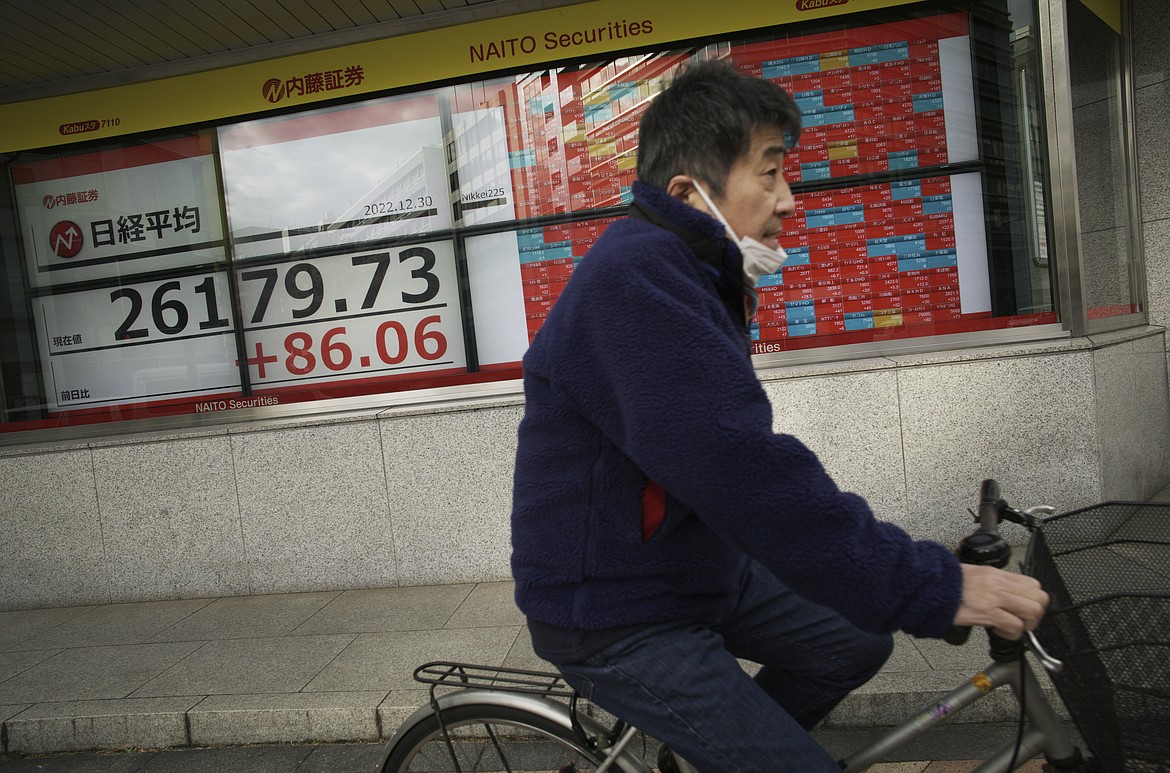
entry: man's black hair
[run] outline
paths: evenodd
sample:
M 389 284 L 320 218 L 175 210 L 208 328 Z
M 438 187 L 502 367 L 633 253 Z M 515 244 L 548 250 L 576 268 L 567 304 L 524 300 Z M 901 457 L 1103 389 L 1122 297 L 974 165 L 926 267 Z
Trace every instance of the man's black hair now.
M 793 100 L 782 88 L 762 79 L 741 74 L 721 60 L 690 64 L 666 89 L 654 98 L 640 120 L 637 174 L 642 183 L 665 189 L 673 175 L 684 174 L 695 177 L 709 186 L 711 194 L 721 198 L 725 180 L 735 161 L 750 150 L 753 131 L 762 128 L 777 128 L 782 132 L 786 148 L 794 146 L 801 130 L 801 115 Z

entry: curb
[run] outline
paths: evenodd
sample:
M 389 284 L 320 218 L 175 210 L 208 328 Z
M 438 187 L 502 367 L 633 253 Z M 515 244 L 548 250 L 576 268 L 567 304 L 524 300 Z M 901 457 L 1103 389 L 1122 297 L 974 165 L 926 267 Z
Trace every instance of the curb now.
M 0 754 L 39 754 L 93 750 L 145 749 L 311 742 L 372 742 L 387 738 L 410 714 L 427 701 L 427 690 L 399 690 L 387 692 L 301 693 L 201 696 L 80 701 L 0 707 Z M 969 677 L 971 672 L 922 673 L 867 685 L 845 699 L 822 725 L 828 730 L 888 726 L 905 721 Z M 951 720 L 962 723 L 997 723 L 1014 721 L 1019 713 L 1015 698 L 1001 689 Z M 910 689 L 906 682 L 919 676 L 917 688 Z

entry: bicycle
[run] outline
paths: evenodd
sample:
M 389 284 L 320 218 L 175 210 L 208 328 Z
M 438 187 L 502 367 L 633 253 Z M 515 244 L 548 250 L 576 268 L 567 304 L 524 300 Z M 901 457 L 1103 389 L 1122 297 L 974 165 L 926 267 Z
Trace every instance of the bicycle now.
M 986 773 L 1015 770 L 1040 753 L 1046 758 L 1045 771 L 1108 773 L 1170 771 L 1170 625 L 1170 503 L 1110 502 L 1054 516 L 1050 506 L 1016 510 L 1001 498 L 998 483 L 986 479 L 981 488 L 976 531 L 962 541 L 958 551 L 962 561 L 1007 567 L 1012 550 L 998 532 L 1003 519 L 1024 526 L 1031 534 L 1022 570 L 1039 579 L 1052 598 L 1052 606 L 1035 633 L 1015 642 L 989 632 L 991 664 L 968 681 L 839 763 L 846 773 L 862 771 L 999 688 L 1011 687 L 1021 707 L 1018 736 L 975 769 Z M 384 773 L 428 771 L 572 771 L 650 773 L 654 768 L 632 747 L 639 730 L 621 720 L 603 721 L 583 710 L 581 699 L 559 673 L 434 661 L 416 668 L 415 680 L 430 685 L 430 701 L 407 719 L 390 739 L 375 770 Z M 1091 755 L 1076 746 L 1025 656 L 1030 651 L 1051 677 Z M 947 641 L 963 643 L 966 633 L 955 630 Z M 683 772 L 695 770 L 679 759 Z

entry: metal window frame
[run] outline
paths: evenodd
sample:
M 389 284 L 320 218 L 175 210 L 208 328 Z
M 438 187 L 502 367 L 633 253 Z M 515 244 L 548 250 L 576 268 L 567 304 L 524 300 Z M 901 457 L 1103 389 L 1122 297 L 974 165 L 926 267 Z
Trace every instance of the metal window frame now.
M 1086 298 L 1084 252 L 1082 243 L 1073 113 L 1067 3 L 1079 0 L 1037 0 L 1038 17 L 1044 33 L 1041 42 L 1045 112 L 1047 122 L 1054 251 L 1061 257 L 1056 261 L 1057 304 L 1058 314 L 1071 335 L 1075 337 L 1138 326 L 1149 322 L 1137 177 L 1131 30 L 1128 0 L 1120 0 L 1122 13 L 1121 56 L 1118 90 L 1120 101 L 1118 132 L 1122 143 L 1123 177 L 1127 195 L 1128 213 L 1129 278 L 1133 302 L 1139 307 L 1138 313 L 1089 320 Z

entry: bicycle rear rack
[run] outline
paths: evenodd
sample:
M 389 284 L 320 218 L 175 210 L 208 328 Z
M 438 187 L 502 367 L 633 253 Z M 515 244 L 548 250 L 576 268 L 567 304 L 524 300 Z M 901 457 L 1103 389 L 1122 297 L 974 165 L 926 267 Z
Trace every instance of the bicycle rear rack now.
M 429 662 L 418 667 L 414 673 L 414 679 L 420 683 L 432 685 L 432 694 L 437 687 L 444 687 L 453 689 L 478 688 L 511 693 L 572 699 L 576 694 L 559 673 L 451 662 Z

